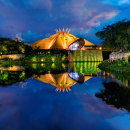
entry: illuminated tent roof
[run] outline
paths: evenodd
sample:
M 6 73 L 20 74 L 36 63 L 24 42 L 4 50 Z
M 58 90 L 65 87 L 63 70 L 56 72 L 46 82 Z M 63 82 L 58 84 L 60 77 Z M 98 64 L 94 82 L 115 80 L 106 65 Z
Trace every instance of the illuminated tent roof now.
M 71 44 L 77 40 L 78 38 L 73 35 L 69 33 L 71 31 L 66 29 L 65 31 L 63 28 L 62 32 L 60 29 L 55 32 L 57 33 L 53 35 L 48 38 L 43 39 L 35 42 L 31 45 L 33 49 L 39 48 L 40 49 L 68 49 L 68 48 L 70 45 Z M 83 41 L 85 41 L 85 45 L 95 45 L 90 42 L 86 40 Z

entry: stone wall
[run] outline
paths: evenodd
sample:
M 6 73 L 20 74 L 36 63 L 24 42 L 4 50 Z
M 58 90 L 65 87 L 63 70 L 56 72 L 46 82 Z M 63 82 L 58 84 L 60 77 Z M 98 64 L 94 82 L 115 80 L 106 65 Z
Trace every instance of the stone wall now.
M 11 59 L 16 60 L 20 59 L 25 58 L 25 55 L 23 54 L 12 54 L 8 55 L 0 55 L 0 60 L 5 59 Z
M 109 56 L 110 61 L 111 60 L 115 60 L 124 58 L 128 58 L 130 56 L 130 52 L 126 53 L 120 52 L 112 52 Z

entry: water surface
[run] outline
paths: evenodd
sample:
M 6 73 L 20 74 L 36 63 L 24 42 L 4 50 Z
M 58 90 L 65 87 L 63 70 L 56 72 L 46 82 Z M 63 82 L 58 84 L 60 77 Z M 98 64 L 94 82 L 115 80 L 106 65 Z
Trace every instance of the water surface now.
M 129 130 L 130 128 L 129 121 L 130 123 L 130 97 L 129 78 L 125 78 L 125 80 L 121 79 L 118 73 L 118 78 L 116 75 L 103 72 L 98 68 L 97 69 L 98 62 L 77 62 L 69 64 L 57 64 L 53 63 L 49 64 L 32 64 L 27 66 L 17 67 L 19 66 L 1 67 L 0 74 L 0 130 L 24 130 L 28 129 L 30 130 L 37 129 L 41 130 L 45 129 L 68 130 L 72 129 L 79 130 L 79 129 L 84 130 L 90 129 L 95 130 Z

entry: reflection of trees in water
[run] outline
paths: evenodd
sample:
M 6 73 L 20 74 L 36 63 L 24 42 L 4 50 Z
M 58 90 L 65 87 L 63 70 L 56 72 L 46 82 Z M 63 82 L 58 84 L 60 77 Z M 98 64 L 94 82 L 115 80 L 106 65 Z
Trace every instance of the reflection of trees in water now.
M 19 71 L 2 71 L 1 69 L 0 74 L 0 86 L 4 86 L 11 85 L 14 83 L 17 83 L 22 82 L 27 79 L 31 77 L 32 77 L 33 74 L 28 71 L 29 70 Z
M 26 71 L 0 71 L 0 85 L 3 85 L 1 86 L 6 85 L 4 86 L 8 85 L 12 85 L 11 84 L 23 81 L 28 77 L 26 73 L 24 72 Z
M 111 72 L 113 75 L 112 76 L 121 81 L 124 85 L 125 86 L 130 86 L 130 74 L 128 73 L 115 72 Z
M 111 105 L 113 105 L 117 108 L 123 109 L 123 108 L 129 111 L 130 113 L 130 88 L 122 86 L 121 86 L 117 83 L 112 81 L 112 82 L 105 83 L 105 81 L 103 84 L 105 88 L 105 89 L 100 91 L 100 93 L 96 93 L 96 97 L 100 98 L 108 104 Z
M 27 70 L 34 74 L 38 74 L 53 73 L 58 73 L 67 72 L 67 65 L 63 63 L 31 63 L 33 64 L 28 64 L 26 67 Z
M 114 78 L 115 78 L 123 83 L 123 85 L 128 87 L 129 86 L 130 88 L 130 73 L 117 71 L 108 71 L 110 72 L 106 71 L 104 72 L 108 73 L 106 72 L 110 73 L 111 77 Z
M 76 72 L 81 74 L 82 73 L 88 73 L 90 74 L 95 73 L 99 71 L 100 72 L 97 67 L 97 62 L 89 62 L 73 63 L 69 64 L 61 63 L 57 62 L 59 63 L 39 63 L 25 64 L 25 66 L 23 67 L 14 66 L 4 67 L 4 70 L 1 69 L 0 74 L 0 85 L 4 86 L 5 85 L 10 85 L 14 83 L 16 83 L 23 82 L 24 80 L 29 78 L 33 76 L 34 74 L 38 76 L 45 74 L 51 73 L 52 74 L 58 74 L 68 72 Z M 78 82 L 83 82 L 84 78 L 80 74 L 80 80 L 78 79 Z M 77 76 L 76 73 L 71 77 L 76 81 L 77 81 L 74 76 Z M 87 78 L 85 76 L 86 80 Z M 10 68 L 12 69 L 9 69 Z M 23 69 L 20 69 L 21 68 Z
M 72 62 L 74 63 L 69 63 L 69 69 L 74 72 L 81 73 L 94 73 L 101 72 L 101 71 L 98 67 L 98 65 L 101 63 L 99 62 Z
M 26 79 L 27 79 L 33 76 L 33 74 L 39 75 L 47 73 L 60 73 L 68 71 L 66 69 L 66 65 L 64 64 L 56 64 L 52 63 L 46 64 L 45 63 L 39 64 L 34 64 L 36 63 L 27 65 L 23 66 L 25 67 L 24 72 L 23 70 L 19 70 L 20 67 L 16 67 L 19 69 L 11 70 L 13 69 L 9 70 L 8 68 L 14 68 L 13 66 L 9 67 L 4 67 L 4 70 L 0 70 L 0 85 L 4 86 L 8 85 L 12 85 L 13 83 L 17 83 L 22 82 Z

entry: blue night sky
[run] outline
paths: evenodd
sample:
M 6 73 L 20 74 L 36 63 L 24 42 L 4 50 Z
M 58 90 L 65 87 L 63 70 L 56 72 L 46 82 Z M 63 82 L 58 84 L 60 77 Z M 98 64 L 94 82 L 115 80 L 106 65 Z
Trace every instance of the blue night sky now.
M 77 36 L 77 37 L 81 37 L 86 39 L 95 44 L 100 44 L 101 41 L 95 36 L 95 33 L 100 30 L 101 30 L 103 26 L 114 23 L 120 20 L 125 19 L 130 20 L 130 0 L 0 0 L 0 37 L 8 37 L 13 39 L 16 37 L 22 38 L 23 41 L 28 43 L 32 43 L 37 40 L 42 39 L 51 35 L 54 34 L 56 29 L 59 28 L 70 28 L 71 30 L 70 34 L 71 33 Z

